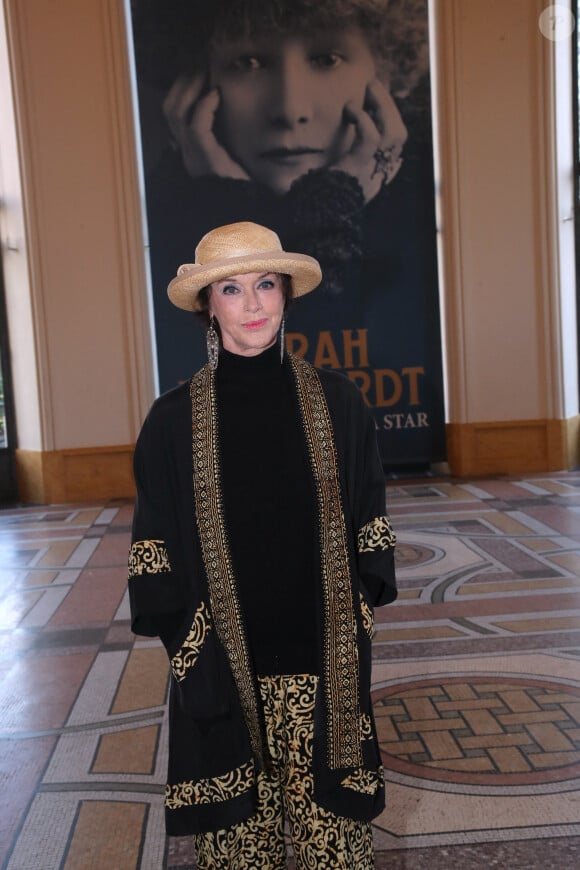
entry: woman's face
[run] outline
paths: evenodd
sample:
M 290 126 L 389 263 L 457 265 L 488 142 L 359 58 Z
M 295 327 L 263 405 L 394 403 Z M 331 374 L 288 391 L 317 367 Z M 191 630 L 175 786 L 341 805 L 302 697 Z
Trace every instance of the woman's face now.
M 346 153 L 352 144 L 354 131 L 344 120 L 344 105 L 352 101 L 360 110 L 364 104 L 366 88 L 376 75 L 376 64 L 361 29 L 351 27 L 312 34 L 269 36 L 220 42 L 214 46 L 210 70 L 210 87 L 218 89 L 220 96 L 215 128 L 217 137 L 235 160 L 253 180 L 263 183 L 278 193 L 285 193 L 296 179 L 309 170 L 329 166 Z
M 282 277 L 275 273 L 248 273 L 234 276 L 212 283 L 209 300 L 209 314 L 217 319 L 220 329 L 224 348 L 233 353 L 246 356 L 255 356 L 275 343 L 284 310 L 284 295 Z

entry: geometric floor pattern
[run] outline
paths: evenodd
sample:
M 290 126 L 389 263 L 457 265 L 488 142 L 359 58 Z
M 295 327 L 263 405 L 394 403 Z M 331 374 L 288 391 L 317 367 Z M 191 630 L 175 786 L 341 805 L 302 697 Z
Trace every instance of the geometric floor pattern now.
M 373 695 L 388 794 L 386 810 L 375 822 L 376 867 L 392 870 L 506 868 L 580 867 L 580 471 L 527 477 L 460 481 L 388 482 L 387 497 L 398 540 L 399 601 L 375 612 Z M 165 839 L 162 803 L 166 768 L 168 663 L 160 642 L 132 636 L 125 585 L 132 505 L 116 502 L 0 510 L 0 868 L 13 870 L 194 870 L 195 859 L 189 838 Z
M 383 760 L 388 768 L 436 782 L 478 784 L 498 787 L 567 781 L 580 773 L 580 690 L 531 680 L 472 677 L 416 682 L 415 687 L 375 692 L 375 704 Z

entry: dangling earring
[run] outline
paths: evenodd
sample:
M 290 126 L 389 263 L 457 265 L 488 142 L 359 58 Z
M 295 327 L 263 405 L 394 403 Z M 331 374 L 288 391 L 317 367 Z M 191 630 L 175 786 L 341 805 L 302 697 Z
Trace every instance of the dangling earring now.
M 285 318 L 283 314 L 280 326 L 280 360 L 282 365 L 284 359 L 285 343 Z
M 219 342 L 218 335 L 214 327 L 214 318 L 211 314 L 209 327 L 207 331 L 206 337 L 208 360 L 209 368 L 213 371 L 217 370 L 219 355 Z

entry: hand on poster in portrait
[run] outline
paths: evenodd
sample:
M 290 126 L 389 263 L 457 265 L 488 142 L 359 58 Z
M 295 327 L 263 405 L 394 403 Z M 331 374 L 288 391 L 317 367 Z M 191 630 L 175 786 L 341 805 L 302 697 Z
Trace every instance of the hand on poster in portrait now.
M 167 93 L 163 103 L 163 112 L 169 127 L 173 145 L 181 154 L 186 171 L 193 178 L 208 175 L 248 180 L 248 176 L 244 171 L 230 156 L 226 150 L 218 141 L 213 131 L 215 115 L 219 105 L 219 94 L 216 89 L 204 92 L 204 77 L 200 75 L 183 75 L 179 76 Z
M 345 106 L 345 117 L 349 124 L 354 125 L 354 139 L 348 153 L 336 163 L 334 168 L 341 169 L 356 178 L 361 186 L 366 203 L 374 198 L 385 184 L 389 184 L 394 179 L 402 164 L 402 151 L 408 135 L 406 127 L 394 100 L 386 87 L 377 79 L 367 87 L 364 107 L 360 109 L 350 103 Z

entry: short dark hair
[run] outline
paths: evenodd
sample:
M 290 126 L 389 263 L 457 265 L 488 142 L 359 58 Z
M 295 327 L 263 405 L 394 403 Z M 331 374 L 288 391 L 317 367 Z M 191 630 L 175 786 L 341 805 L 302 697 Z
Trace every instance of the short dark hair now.
M 210 322 L 209 309 L 209 304 L 211 289 L 211 285 L 203 287 L 199 292 L 198 297 L 198 305 L 201 307 L 195 313 L 198 318 L 208 327 Z M 294 297 L 292 278 L 289 274 L 279 273 L 281 279 L 284 298 L 284 311 L 287 310 Z M 219 333 L 219 324 L 215 324 L 216 328 Z

